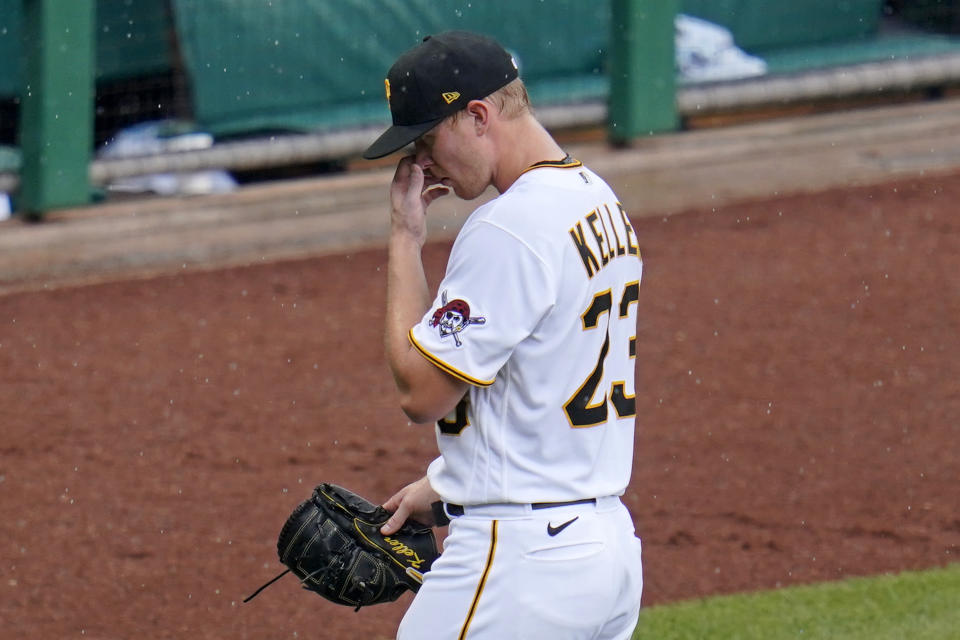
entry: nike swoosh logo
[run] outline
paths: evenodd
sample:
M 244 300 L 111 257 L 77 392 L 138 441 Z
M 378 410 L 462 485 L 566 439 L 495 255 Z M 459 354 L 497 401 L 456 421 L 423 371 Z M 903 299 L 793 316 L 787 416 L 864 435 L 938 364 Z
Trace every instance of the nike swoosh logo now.
M 578 520 L 579 516 L 577 516 L 555 527 L 550 523 L 548 521 L 547 531 L 548 535 L 552 537 L 558 534 L 577 520 Z

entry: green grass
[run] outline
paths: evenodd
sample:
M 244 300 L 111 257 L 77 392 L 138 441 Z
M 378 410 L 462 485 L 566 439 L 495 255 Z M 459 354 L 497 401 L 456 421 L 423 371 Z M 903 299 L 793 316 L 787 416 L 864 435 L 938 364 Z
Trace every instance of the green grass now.
M 960 639 L 960 563 L 943 569 L 847 580 L 814 585 L 680 602 L 642 610 L 633 640 L 777 640 L 818 639 L 855 640 L 943 640 Z

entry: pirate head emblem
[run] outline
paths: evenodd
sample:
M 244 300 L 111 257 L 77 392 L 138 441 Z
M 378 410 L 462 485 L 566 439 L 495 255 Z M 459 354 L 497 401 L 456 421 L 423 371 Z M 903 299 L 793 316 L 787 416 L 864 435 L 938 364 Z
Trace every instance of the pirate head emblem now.
M 457 348 L 463 345 L 459 334 L 469 326 L 485 323 L 485 317 L 471 317 L 469 304 L 460 298 L 448 302 L 446 290 L 441 295 L 442 306 L 436 309 L 429 324 L 433 327 L 437 327 L 441 338 L 453 337 Z

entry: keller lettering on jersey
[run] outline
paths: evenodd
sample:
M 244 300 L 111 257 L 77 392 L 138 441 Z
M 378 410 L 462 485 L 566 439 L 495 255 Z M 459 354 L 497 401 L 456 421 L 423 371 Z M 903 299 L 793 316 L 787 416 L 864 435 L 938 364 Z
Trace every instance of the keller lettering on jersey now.
M 605 204 L 591 211 L 569 231 L 570 235 L 582 261 L 588 277 L 592 278 L 595 274 L 617 257 L 626 256 L 641 256 L 636 241 L 636 236 L 625 210 L 620 203 L 616 203 L 616 212 L 612 211 L 609 205 Z

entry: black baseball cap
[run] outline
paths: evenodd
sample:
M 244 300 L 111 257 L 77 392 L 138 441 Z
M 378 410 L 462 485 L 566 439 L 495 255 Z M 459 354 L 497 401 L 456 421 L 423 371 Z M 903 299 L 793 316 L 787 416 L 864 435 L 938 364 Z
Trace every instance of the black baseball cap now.
M 367 159 L 380 158 L 400 149 L 414 141 L 449 116 L 465 107 L 469 101 L 486 97 L 518 77 L 518 68 L 515 60 L 497 41 L 484 35 L 463 31 L 449 31 L 425 37 L 420 44 L 401 55 L 390 69 L 385 82 L 387 98 L 392 116 L 393 125 L 365 150 L 363 157 Z

